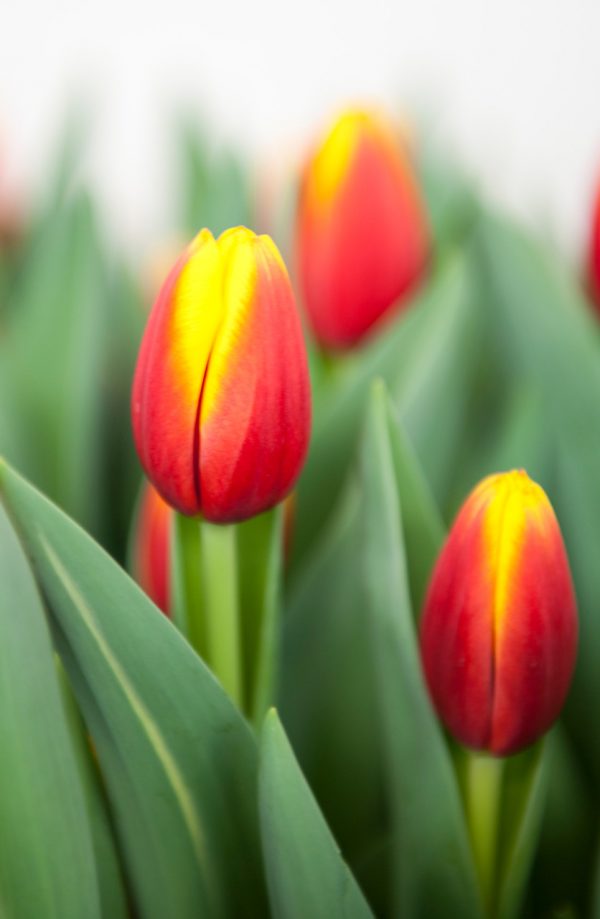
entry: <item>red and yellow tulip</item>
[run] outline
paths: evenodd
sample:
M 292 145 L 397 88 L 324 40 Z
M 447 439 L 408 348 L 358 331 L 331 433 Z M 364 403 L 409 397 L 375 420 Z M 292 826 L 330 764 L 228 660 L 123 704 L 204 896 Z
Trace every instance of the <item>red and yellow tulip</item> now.
M 316 336 L 325 346 L 340 349 L 356 345 L 383 316 L 405 304 L 407 296 L 423 276 L 426 264 L 429 239 L 424 209 L 409 159 L 389 124 L 381 117 L 365 111 L 351 110 L 340 116 L 307 163 L 301 182 L 297 221 L 297 264 L 305 306 Z
M 132 557 L 133 577 L 153 601 L 165 614 L 170 615 L 169 603 L 170 597 L 170 534 L 173 517 L 173 510 L 160 496 L 150 483 L 145 483 L 138 507 L 133 530 Z
M 500 755 L 512 754 L 535 741 L 556 719 L 564 702 L 574 668 L 578 630 L 575 598 L 568 561 L 558 524 L 546 493 L 522 470 L 487 477 L 474 489 L 460 510 L 436 564 L 427 594 L 421 625 L 421 645 L 424 668 L 433 702 L 449 731 L 466 746 Z
M 145 472 L 165 500 L 179 511 L 220 523 L 239 521 L 264 511 L 287 495 L 299 474 L 308 446 L 310 427 L 310 390 L 304 342 L 291 286 L 283 260 L 271 239 L 238 226 L 215 239 L 207 229 L 200 232 L 173 267 L 151 312 L 139 354 L 132 393 L 132 412 L 135 443 Z

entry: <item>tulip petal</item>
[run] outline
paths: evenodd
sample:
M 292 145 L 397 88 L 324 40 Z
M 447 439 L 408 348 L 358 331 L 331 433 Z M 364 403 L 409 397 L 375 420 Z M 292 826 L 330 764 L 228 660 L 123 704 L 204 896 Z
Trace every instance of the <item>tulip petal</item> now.
M 201 399 L 199 449 L 202 512 L 207 519 L 221 522 L 244 519 L 273 505 L 289 491 L 300 469 L 307 448 L 310 417 L 307 383 L 307 369 L 302 333 L 287 272 L 278 251 L 268 237 L 258 237 L 240 227 L 223 235 L 219 241 L 225 265 L 224 290 L 224 318 L 213 347 Z
M 166 501 L 185 514 L 200 513 L 199 491 L 194 454 L 199 398 L 213 342 L 222 317 L 222 287 L 221 256 L 218 246 L 209 231 L 203 230 L 175 266 L 165 284 L 149 319 L 137 364 L 132 397 L 132 412 L 135 441 L 143 466 Z

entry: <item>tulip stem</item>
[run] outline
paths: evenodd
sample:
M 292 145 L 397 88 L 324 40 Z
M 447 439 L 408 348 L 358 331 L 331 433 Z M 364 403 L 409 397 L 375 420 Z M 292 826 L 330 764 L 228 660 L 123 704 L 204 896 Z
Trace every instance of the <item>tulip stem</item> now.
M 203 578 L 207 633 L 207 662 L 233 701 L 242 709 L 242 685 L 239 612 L 239 598 L 237 568 L 236 530 L 234 525 L 216 525 L 202 521 L 202 552 Z
M 494 915 L 497 851 L 504 760 L 487 755 L 469 751 L 467 755 L 466 788 L 466 798 L 467 816 L 476 867 L 479 877 L 485 909 L 488 916 Z

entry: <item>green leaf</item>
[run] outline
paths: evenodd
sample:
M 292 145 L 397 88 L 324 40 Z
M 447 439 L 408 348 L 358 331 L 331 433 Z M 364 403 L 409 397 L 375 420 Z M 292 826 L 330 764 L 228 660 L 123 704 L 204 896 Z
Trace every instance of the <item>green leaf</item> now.
M 51 610 L 59 650 L 95 746 L 105 781 L 121 850 L 140 914 L 151 919 L 196 917 L 200 913 L 229 916 L 265 914 L 255 806 L 257 756 L 255 742 L 249 728 L 187 642 L 129 578 L 85 533 L 5 465 L 1 470 L 0 487 L 4 502 L 15 520 Z
M 296 566 L 312 548 L 343 487 L 355 450 L 371 381 L 379 375 L 388 385 L 393 402 L 415 449 L 437 501 L 443 506 L 452 480 L 464 430 L 473 365 L 477 354 L 478 315 L 473 306 L 469 262 L 463 255 L 456 255 L 441 264 L 417 299 L 406 307 L 397 320 L 356 354 L 349 357 L 332 379 L 331 386 L 315 396 L 313 432 L 308 460 L 299 483 L 298 510 L 294 539 L 294 555 Z
M 281 919 L 368 919 L 372 913 L 345 863 L 297 763 L 275 711 L 271 710 L 265 720 L 261 743 L 259 790 L 259 804 L 264 855 L 273 915 Z
M 382 844 L 387 832 L 387 815 L 382 807 L 382 753 L 379 727 L 373 715 L 376 706 L 375 675 L 365 648 L 368 638 L 361 578 L 362 533 L 359 526 L 357 489 L 351 481 L 301 574 L 292 582 L 283 619 L 283 633 L 280 696 L 282 719 L 301 766 L 325 816 L 352 869 L 375 908 L 385 909 L 385 889 L 377 880 L 389 857 L 389 848 Z
M 452 761 L 424 684 L 412 616 L 402 526 L 402 511 L 390 440 L 390 412 L 384 385 L 380 382 L 373 384 L 362 454 L 364 542 L 363 560 L 366 597 L 366 614 L 370 628 L 370 648 L 378 678 L 378 714 L 383 736 L 388 795 L 396 841 L 394 868 L 395 914 L 407 918 L 416 917 L 479 916 L 480 904 L 464 814 Z
M 565 731 L 558 724 L 549 739 L 553 746 L 549 762 L 548 794 L 539 843 L 536 853 L 532 881 L 532 907 L 535 915 L 549 915 L 561 904 L 572 904 L 582 916 L 587 914 L 590 880 L 593 875 L 594 849 L 597 830 L 597 819 L 593 791 Z
M 44 609 L 26 558 L 4 508 L 0 505 L 0 750 L 0 911 L 3 916 L 21 919 L 76 919 L 101 917 L 92 844 L 83 793 L 67 728 Z
M 128 910 L 122 875 L 110 820 L 98 770 L 84 726 L 62 665 L 57 661 L 58 672 L 66 716 L 88 813 L 95 859 L 102 919 L 127 919 Z
M 392 422 L 389 426 L 390 449 L 398 491 L 402 501 L 402 512 L 401 519 L 412 604 L 415 616 L 419 616 L 432 570 L 445 536 L 445 527 L 415 453 L 401 425 Z
M 0 358 L 3 365 L 3 383 L 7 388 L 6 402 L 12 409 L 11 426 L 19 431 L 14 443 L 18 449 L 10 457 L 20 468 L 67 511 L 95 533 L 99 532 L 106 507 L 101 498 L 102 414 L 101 397 L 107 327 L 100 295 L 103 275 L 95 216 L 90 202 L 83 194 L 72 198 L 38 236 L 13 293 L 11 320 L 0 344 Z

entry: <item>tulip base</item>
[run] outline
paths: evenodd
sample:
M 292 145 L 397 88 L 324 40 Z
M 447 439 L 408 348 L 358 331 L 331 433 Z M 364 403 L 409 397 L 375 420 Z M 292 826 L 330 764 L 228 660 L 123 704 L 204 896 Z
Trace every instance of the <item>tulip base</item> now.
M 479 878 L 486 915 L 493 916 L 494 912 L 497 855 L 504 761 L 489 755 L 468 751 L 466 762 L 466 806 L 468 823 L 476 868 Z

